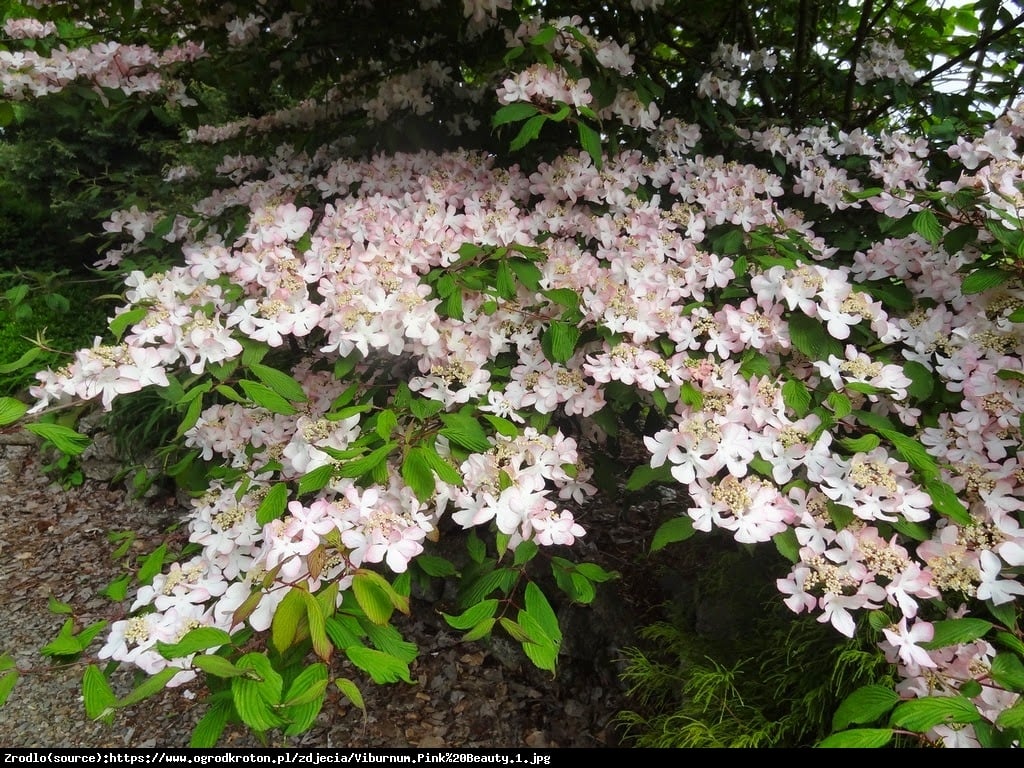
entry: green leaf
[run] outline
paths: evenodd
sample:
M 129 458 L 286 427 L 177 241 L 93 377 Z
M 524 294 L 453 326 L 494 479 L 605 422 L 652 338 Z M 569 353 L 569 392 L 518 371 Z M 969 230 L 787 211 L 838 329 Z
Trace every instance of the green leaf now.
M 933 622 L 934 635 L 932 640 L 919 644 L 924 648 L 930 650 L 963 643 L 969 643 L 984 636 L 993 626 L 990 622 L 975 618 L 962 618 L 949 620 L 941 620 Z
M 831 392 L 827 397 L 826 401 L 832 410 L 836 419 L 840 419 L 844 418 L 852 412 L 852 404 L 847 396 L 839 392 Z
M 393 626 L 389 624 L 383 625 L 377 625 L 365 620 L 360 620 L 372 644 L 378 649 L 407 663 L 411 663 L 418 656 L 418 648 L 414 643 L 404 640 L 400 632 Z
M 546 636 L 550 638 L 556 643 L 561 643 L 562 636 L 557 617 L 546 597 L 536 583 L 530 582 L 527 586 L 524 593 L 525 609 L 537 622 Z
M 787 527 L 785 530 L 773 536 L 772 540 L 780 554 L 792 563 L 798 562 L 800 558 L 799 554 L 800 546 L 794 528 Z
M 448 460 L 440 456 L 434 446 L 430 444 L 423 444 L 420 448 L 431 470 L 435 473 L 442 482 L 448 483 L 457 487 L 462 485 L 464 479 Z
M 124 332 L 128 327 L 133 326 L 145 318 L 149 311 L 147 307 L 137 307 L 117 315 L 110 322 L 109 327 L 115 338 L 120 339 Z
M 365 711 L 365 705 L 364 700 L 357 686 L 352 680 L 345 678 L 339 678 L 335 680 L 335 684 L 342 693 L 351 701 L 353 705 L 360 709 Z
M 401 473 L 403 480 L 413 491 L 419 501 L 426 502 L 432 498 L 435 492 L 435 482 L 433 473 L 425 451 L 422 447 L 412 447 L 407 452 L 401 467 Z
M 137 580 L 141 584 L 146 585 L 150 583 L 156 575 L 162 571 L 163 565 L 167 552 L 167 543 L 161 545 L 144 559 L 136 575 Z
M 581 147 L 590 157 L 596 169 L 600 170 L 602 167 L 602 148 L 600 134 L 590 126 L 581 121 L 577 123 L 578 133 Z
M 538 291 L 540 288 L 540 281 L 543 275 L 540 269 L 528 259 L 516 257 L 507 261 L 508 265 L 523 285 L 531 291 Z
M 173 667 L 166 667 L 150 677 L 146 678 L 127 695 L 117 703 L 118 708 L 130 707 L 162 691 L 173 677 L 182 671 L 182 669 Z
M 442 616 L 449 625 L 455 629 L 465 630 L 469 629 L 485 619 L 493 617 L 497 610 L 499 603 L 498 599 L 487 599 L 472 606 L 462 613 L 454 616 L 442 612 Z
M 397 447 L 398 443 L 394 441 L 390 441 L 363 457 L 342 463 L 339 467 L 334 468 L 333 472 L 336 476 L 344 478 L 358 478 L 370 472 L 379 465 L 383 464 L 386 460 L 388 455 Z
M 915 361 L 908 361 L 903 364 L 903 370 L 906 376 L 911 379 L 912 383 L 907 389 L 908 395 L 919 400 L 927 400 L 931 395 L 934 389 L 935 381 L 934 374 L 924 365 Z
M 639 490 L 653 483 L 671 483 L 675 481 L 671 474 L 671 465 L 665 462 L 662 466 L 655 468 L 647 464 L 643 464 L 636 467 L 631 474 L 625 486 L 625 490 L 632 491 Z
M 90 665 L 86 668 L 82 681 L 83 699 L 87 715 L 90 720 L 103 719 L 108 725 L 112 723 L 114 709 L 117 705 L 117 698 L 103 673 L 94 665 Z
M 807 388 L 801 381 L 794 379 L 790 379 L 783 384 L 782 391 L 783 403 L 800 418 L 804 417 L 809 412 L 811 403 L 811 395 Z
M 38 357 L 39 357 L 42 351 L 39 347 L 33 347 L 24 352 L 15 362 L 0 365 L 0 374 L 4 374 L 11 373 L 27 366 Z
M 878 748 L 886 746 L 892 739 L 894 732 L 890 729 L 855 729 L 831 735 L 819 743 L 817 748 Z
M 325 626 L 326 618 L 322 606 L 316 598 L 306 590 L 298 590 L 305 604 L 305 610 L 310 639 L 315 653 L 322 660 L 329 661 L 334 649 L 327 635 Z
M 462 640 L 465 642 L 474 642 L 490 635 L 496 622 L 495 618 L 487 618 L 475 625 L 467 632 L 463 635 Z
M 128 588 L 131 580 L 130 574 L 124 574 L 107 585 L 100 593 L 115 602 L 120 602 L 126 600 Z
M 282 676 L 274 670 L 268 658 L 260 653 L 249 653 L 239 659 L 236 666 L 244 670 L 251 670 L 255 673 L 253 678 L 247 675 L 234 678 L 231 682 L 232 699 L 238 714 L 244 723 L 258 733 L 283 725 L 284 721 L 275 711 L 274 707 L 279 703 L 283 684 Z
M 527 540 L 520 543 L 515 550 L 514 555 L 513 566 L 518 567 L 524 565 L 535 557 L 539 550 L 539 546 L 533 541 Z
M 496 590 L 501 590 L 503 594 L 507 594 L 515 583 L 519 572 L 509 568 L 501 568 L 489 572 L 472 581 L 463 583 L 463 591 L 460 597 L 460 603 L 464 605 L 471 605 L 481 601 Z
M 791 340 L 794 347 L 800 352 L 811 360 L 819 360 L 826 361 L 830 355 L 843 359 L 844 355 L 843 349 L 839 342 L 829 336 L 824 326 L 817 320 L 800 313 L 792 313 L 788 321 Z
M 963 279 L 961 291 L 964 295 L 977 294 L 1004 284 L 1011 276 L 1007 271 L 993 267 L 983 267 L 973 272 Z
M 267 493 L 261 502 L 256 512 L 256 520 L 260 527 L 281 517 L 287 507 L 288 493 L 287 485 L 283 483 L 276 483 Z
M 75 637 L 74 620 L 69 618 L 62 626 L 56 638 L 41 648 L 40 653 L 45 656 L 74 656 L 80 654 L 84 649 L 79 637 Z
M 584 562 L 576 565 L 576 570 L 590 580 L 595 582 L 602 583 L 620 578 L 619 572 L 609 571 L 594 563 Z
M 58 614 L 69 614 L 73 613 L 73 609 L 71 605 L 57 600 L 52 594 L 48 598 L 48 610 L 53 613 Z
M 409 683 L 413 682 L 409 671 L 408 664 L 395 657 L 380 651 L 362 646 L 352 646 L 345 649 L 345 653 L 353 664 L 369 674 L 375 683 L 380 684 L 394 683 L 400 680 Z
M 293 645 L 301 621 L 305 618 L 306 609 L 302 590 L 297 587 L 292 587 L 287 593 L 276 608 L 272 619 L 271 630 L 271 645 L 278 653 L 283 654 Z
M 252 362 L 248 367 L 266 386 L 285 399 L 292 402 L 304 402 L 308 399 L 300 383 L 289 375 L 274 368 Z
M 386 409 L 377 414 L 376 427 L 376 434 L 383 440 L 387 441 L 398 424 L 398 420 L 396 414 L 391 409 Z
M 176 433 L 176 438 L 180 438 L 197 423 L 202 411 L 202 398 L 198 397 L 188 401 L 188 406 Z
M 539 114 L 528 119 L 523 125 L 516 136 L 509 145 L 509 150 L 513 152 L 520 150 L 533 140 L 537 139 L 547 119 L 547 115 Z
M 302 671 L 292 682 L 283 698 L 282 707 L 297 707 L 323 698 L 328 682 L 327 666 L 322 663 L 315 663 Z
M 468 555 L 473 562 L 479 564 L 483 563 L 486 553 L 486 546 L 482 540 L 476 535 L 476 532 L 471 530 L 469 537 L 466 540 L 466 546 Z
M 965 698 L 958 696 L 950 697 L 929 697 L 915 699 L 901 703 L 893 712 L 890 723 L 894 727 L 907 729 L 917 732 L 925 732 L 939 724 L 968 724 L 981 720 L 981 716 L 974 704 Z
M 932 500 L 932 506 L 938 511 L 958 524 L 966 526 L 974 524 L 972 519 L 963 503 L 952 488 L 947 484 L 936 479 L 925 484 L 924 488 Z
M 301 496 L 319 491 L 327 485 L 335 474 L 338 473 L 338 468 L 332 464 L 326 464 L 308 472 L 299 479 L 297 494 Z M 285 499 L 287 502 L 287 489 Z
M 858 689 L 845 698 L 836 711 L 833 717 L 832 724 L 832 730 L 842 730 L 853 724 L 869 723 L 877 720 L 890 711 L 900 701 L 900 697 L 893 689 L 880 685 L 867 685 Z
M 212 676 L 219 678 L 234 678 L 248 673 L 244 670 L 238 669 L 231 661 L 224 657 L 218 655 L 198 654 L 191 660 L 192 667 Z
M 542 335 L 542 344 L 545 354 L 552 362 L 565 364 L 572 356 L 580 337 L 580 330 L 576 325 L 561 321 L 552 321 Z
M 197 652 L 219 647 L 230 644 L 231 640 L 230 634 L 224 630 L 213 627 L 199 627 L 188 632 L 177 642 L 173 644 L 157 642 L 157 651 L 166 659 L 172 659 L 184 657 Z
M 1005 729 L 1019 729 L 1024 728 L 1024 699 L 1019 699 L 1011 708 L 1003 710 L 998 716 L 996 721 L 996 725 Z M 0 699 L 0 704 L 2 704 L 2 699 Z
M 215 746 L 221 735 L 226 725 L 231 707 L 225 700 L 219 700 L 212 705 L 197 724 L 192 734 L 189 744 L 190 748 L 211 748 Z
M 996 633 L 996 640 L 1003 646 L 1014 651 L 1019 655 L 1024 656 L 1024 642 L 1014 635 L 1008 632 L 1000 631 Z
M 696 532 L 691 519 L 687 516 L 680 516 L 672 519 L 660 525 L 653 537 L 651 545 L 651 552 L 658 551 L 669 544 L 683 541 L 693 536 Z
M 19 672 L 15 669 L 0 676 L 0 708 L 4 705 L 17 682 L 19 677 Z
M 68 427 L 52 423 L 34 423 L 25 425 L 25 429 L 51 442 L 58 450 L 67 455 L 72 456 L 81 454 L 90 443 L 89 437 L 83 435 Z
M 934 213 L 928 209 L 924 209 L 916 214 L 913 221 L 913 230 L 932 245 L 937 245 L 942 238 L 942 227 Z
M 353 579 L 352 590 L 358 604 L 372 622 L 383 625 L 388 622 L 394 610 L 394 606 L 385 591 L 376 580 L 369 578 L 366 572 L 355 575 Z
M 352 645 L 362 645 L 360 638 L 362 630 L 357 620 L 350 615 L 340 615 L 327 618 L 325 622 L 325 630 L 336 648 L 343 650 Z
M 481 453 L 490 450 L 491 443 L 479 422 L 469 414 L 455 413 L 447 413 L 440 417 L 445 426 L 439 432 L 456 444 L 470 451 Z
M 457 574 L 457 570 L 451 562 L 445 558 L 433 555 L 421 554 L 415 558 L 414 563 L 428 575 L 434 577 L 446 578 Z
M 535 105 L 525 102 L 516 102 L 502 107 L 497 111 L 492 119 L 492 126 L 496 127 L 513 122 L 521 121 L 531 117 L 537 114 L 539 110 Z
M 243 379 L 238 383 L 249 399 L 259 406 L 273 413 L 284 415 L 293 415 L 297 413 L 296 408 L 284 397 L 265 385 L 252 381 Z
M 532 45 L 543 47 L 552 41 L 558 33 L 558 31 L 554 26 L 548 25 L 544 25 L 528 42 Z
M 991 664 L 991 677 L 1001 686 L 1011 691 L 1024 692 L 1024 664 L 1018 656 L 1005 652 L 1001 652 L 996 655 Z
M 878 435 L 873 433 L 867 433 L 857 438 L 841 438 L 837 441 L 844 449 L 853 453 L 867 453 L 877 448 L 880 444 L 880 439 Z
M 529 638 L 529 641 L 521 641 L 524 652 L 537 668 L 555 673 L 560 643 L 553 638 L 546 636 L 540 624 L 534 616 L 526 611 L 519 611 L 517 618 L 518 624 Z

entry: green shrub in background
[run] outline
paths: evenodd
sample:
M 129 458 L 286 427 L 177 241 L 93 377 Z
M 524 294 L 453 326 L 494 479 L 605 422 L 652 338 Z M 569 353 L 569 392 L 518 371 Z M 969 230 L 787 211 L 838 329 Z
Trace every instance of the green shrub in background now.
M 17 396 L 35 381 L 35 371 L 46 368 L 61 367 L 74 350 L 91 345 L 94 330 L 108 315 L 106 304 L 99 298 L 110 292 L 111 282 L 104 278 L 76 277 L 66 270 L 56 269 L 52 271 L 0 272 L 0 396 Z
M 724 549 L 707 558 L 710 549 L 703 548 L 701 568 L 684 567 L 695 576 L 683 576 L 676 565 L 668 568 L 661 581 L 685 586 L 665 612 L 666 619 L 640 629 L 641 645 L 626 650 L 624 680 L 628 687 L 632 707 L 616 718 L 628 745 L 659 748 L 698 747 L 812 747 L 831 732 L 832 717 L 840 700 L 865 684 L 893 682 L 893 670 L 870 637 L 874 634 L 867 626 L 852 639 L 845 639 L 810 616 L 794 617 L 772 593 L 773 575 L 786 570 L 780 557 L 766 550 Z M 750 585 L 765 585 L 759 591 Z

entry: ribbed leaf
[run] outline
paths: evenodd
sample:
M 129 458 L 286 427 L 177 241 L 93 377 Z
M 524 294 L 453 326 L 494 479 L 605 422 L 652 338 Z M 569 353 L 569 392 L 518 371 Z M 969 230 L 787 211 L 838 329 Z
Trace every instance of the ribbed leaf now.
M 256 511 L 256 521 L 261 526 L 281 517 L 287 507 L 288 495 L 287 485 L 283 483 L 276 483 L 269 490 Z
M 695 532 L 692 521 L 688 516 L 679 516 L 665 522 L 658 528 L 653 537 L 651 545 L 651 552 L 657 551 L 672 543 L 683 541 L 693 536 Z
M 486 452 L 491 448 L 491 444 L 479 422 L 470 415 L 459 413 L 441 414 L 441 419 L 445 426 L 440 433 L 462 447 L 475 452 Z
M 211 748 L 215 746 L 225 727 L 232 707 L 227 701 L 217 701 L 207 711 L 197 724 L 192 734 L 189 744 L 190 748 Z
M 218 655 L 198 654 L 192 659 L 192 667 L 212 676 L 220 678 L 230 678 L 240 676 L 246 674 L 246 670 L 240 670 L 228 659 Z
M 177 643 L 171 644 L 157 642 L 157 651 L 166 659 L 180 658 L 197 652 L 219 647 L 230 643 L 231 638 L 229 633 L 221 629 L 213 627 L 200 627 L 187 632 Z
M 867 685 L 858 689 L 844 699 L 833 716 L 832 725 L 833 730 L 842 730 L 853 724 L 869 723 L 878 719 L 890 711 L 900 700 L 899 696 L 893 689 L 880 685 Z
M 407 451 L 401 467 L 401 473 L 403 480 L 412 490 L 419 501 L 425 502 L 434 496 L 435 488 L 435 482 L 434 475 L 423 448 L 416 446 Z
M 28 405 L 12 397 L 2 397 L 0 400 L 0 426 L 4 426 L 13 423 L 22 417 L 28 411 Z
M 234 678 L 231 683 L 232 697 L 236 710 L 244 723 L 257 732 L 262 732 L 284 724 L 282 719 L 272 708 L 280 702 L 283 684 L 280 674 L 275 671 L 267 657 L 257 653 L 250 653 L 241 657 L 235 665 L 241 669 L 253 671 L 255 677 L 244 676 Z
M 892 739 L 894 732 L 890 729 L 855 729 L 831 735 L 818 744 L 818 748 L 878 748 L 886 746 Z
M 941 620 L 933 622 L 934 635 L 932 640 L 921 644 L 923 648 L 930 650 L 963 643 L 969 643 L 984 636 L 993 626 L 990 622 L 975 618 L 962 618 L 949 620 Z
M 94 665 L 89 665 L 86 669 L 82 679 L 83 700 L 87 716 L 92 720 L 102 719 L 108 724 L 112 723 L 114 709 L 117 705 L 117 698 L 103 673 Z
M 918 732 L 925 732 L 939 724 L 967 724 L 979 721 L 982 717 L 974 704 L 963 697 L 954 696 L 950 697 L 931 697 L 915 699 L 900 704 L 895 710 L 891 718 L 891 726 L 907 729 Z
M 85 435 L 81 434 L 70 428 L 62 425 L 50 423 L 34 423 L 25 425 L 25 429 L 49 441 L 59 450 L 63 453 L 72 456 L 81 454 L 90 443 L 90 439 Z
M 380 651 L 362 646 L 352 646 L 344 650 L 353 664 L 369 674 L 375 683 L 380 684 L 392 683 L 401 680 L 408 683 L 412 683 L 408 665 L 399 659 Z
M 388 622 L 394 610 L 394 606 L 385 591 L 374 580 L 367 578 L 365 574 L 357 574 L 353 579 L 352 590 L 358 604 L 372 623 L 383 624 Z
M 499 605 L 499 601 L 495 599 L 487 599 L 472 606 L 462 613 L 455 616 L 443 613 L 442 615 L 446 622 L 452 627 L 456 629 L 465 630 L 469 629 L 483 620 L 494 616 Z
M 12 670 L 0 676 L 0 708 L 4 705 L 6 701 L 16 684 L 19 676 L 18 670 Z
M 365 704 L 362 696 L 356 684 L 351 680 L 347 678 L 339 678 L 335 680 L 335 684 L 342 693 L 351 701 L 353 705 L 362 710 L 365 710 Z
M 304 590 L 299 590 L 305 604 L 309 633 L 314 652 L 317 656 L 325 661 L 329 661 L 334 648 L 330 641 L 326 632 L 326 618 L 322 608 L 316 597 Z
M 306 608 L 303 596 L 309 593 L 299 588 L 292 588 L 281 601 L 275 611 L 271 626 L 271 644 L 278 653 L 283 653 L 292 646 L 298 631 L 299 625 L 306 615 Z
M 271 367 L 256 363 L 252 363 L 248 367 L 260 380 L 264 384 L 280 396 L 291 402 L 304 402 L 308 399 L 301 385 L 292 377 L 288 374 Z
M 502 107 L 497 111 L 492 119 L 492 125 L 495 127 L 513 122 L 518 122 L 529 118 L 537 114 L 539 109 L 531 103 L 525 102 L 516 102 Z
M 118 701 L 117 706 L 122 708 L 131 706 L 162 691 L 170 680 L 183 670 L 172 667 L 168 667 L 145 679 L 127 695 Z
M 1024 665 L 1019 657 L 1011 653 L 1001 652 L 996 655 L 991 664 L 991 676 L 1000 686 L 1012 691 L 1024 692 Z
M 248 380 L 242 380 L 237 382 L 249 399 L 259 406 L 273 413 L 284 415 L 295 415 L 297 411 L 288 400 L 264 384 Z

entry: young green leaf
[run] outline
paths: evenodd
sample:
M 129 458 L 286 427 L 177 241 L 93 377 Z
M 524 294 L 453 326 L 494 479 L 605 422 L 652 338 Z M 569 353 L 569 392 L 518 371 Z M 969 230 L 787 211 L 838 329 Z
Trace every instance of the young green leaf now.
M 103 719 L 109 726 L 113 721 L 113 715 L 114 709 L 117 705 L 117 698 L 103 673 L 94 665 L 90 665 L 86 668 L 82 681 L 83 699 L 87 716 L 92 720 Z
M 655 552 L 670 544 L 683 541 L 693 536 L 696 532 L 691 519 L 686 516 L 679 516 L 663 523 L 654 534 L 651 545 L 651 551 Z

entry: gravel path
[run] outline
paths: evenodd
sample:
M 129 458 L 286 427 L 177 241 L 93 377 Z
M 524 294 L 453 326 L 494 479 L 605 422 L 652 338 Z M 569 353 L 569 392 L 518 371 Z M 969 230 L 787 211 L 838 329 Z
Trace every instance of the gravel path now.
M 80 700 L 81 672 L 102 645 L 102 633 L 89 647 L 80 662 L 56 667 L 39 654 L 39 648 L 54 638 L 67 617 L 47 610 L 50 596 L 72 606 L 77 630 L 96 621 L 121 619 L 125 608 L 98 593 L 125 571 L 111 556 L 110 532 L 135 531 L 134 555 L 142 556 L 156 548 L 183 514 L 173 501 L 130 502 L 122 492 L 92 480 L 67 492 L 43 477 L 36 448 L 0 444 L 0 654 L 13 656 L 22 676 L 0 713 L 0 743 L 7 747 L 186 747 L 194 724 L 203 713 L 201 688 L 195 701 L 185 698 L 180 690 L 166 691 L 117 715 L 113 726 L 88 720 Z M 269 743 L 273 746 L 356 747 L 594 747 L 618 745 L 611 718 L 627 704 L 616 674 L 615 650 L 577 641 L 554 679 L 524 662 L 519 648 L 461 642 L 426 605 L 421 605 L 401 630 L 421 651 L 411 668 L 416 685 L 377 686 L 360 682 L 367 709 L 365 714 L 336 692 L 330 695 L 314 728 L 296 739 Z M 609 608 L 573 609 L 568 624 L 584 622 L 579 637 L 594 636 L 592 621 L 603 627 L 633 625 L 621 615 L 621 604 L 611 603 Z M 262 746 L 253 734 L 231 725 L 218 746 Z M 129 691 L 131 682 L 125 669 L 113 678 L 119 695 Z M 360 679 L 356 670 L 335 668 L 332 673 Z

